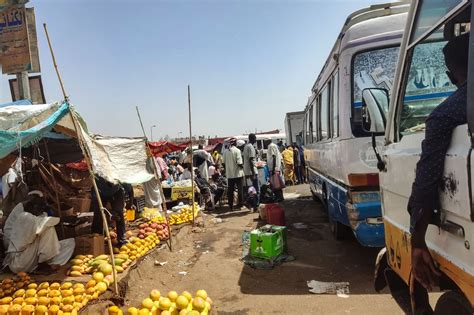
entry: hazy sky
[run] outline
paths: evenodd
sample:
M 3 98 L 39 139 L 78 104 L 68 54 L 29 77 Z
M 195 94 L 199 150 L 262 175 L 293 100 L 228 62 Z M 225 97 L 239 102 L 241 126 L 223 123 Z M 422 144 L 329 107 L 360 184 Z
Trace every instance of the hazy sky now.
M 188 135 L 187 96 L 187 84 L 191 85 L 193 112 L 193 134 L 218 135 L 223 136 L 240 134 L 249 131 L 282 128 L 285 112 L 303 110 L 311 88 L 347 16 L 353 11 L 381 1 L 371 0 L 272 1 L 268 0 L 226 1 L 174 0 L 167 1 L 31 0 L 28 6 L 35 7 L 43 82 L 47 101 L 61 100 L 62 96 L 51 59 L 42 25 L 47 22 L 59 66 L 71 101 L 86 120 L 91 131 L 107 135 L 140 136 L 141 132 L 135 110 L 136 104 L 140 107 L 147 133 L 153 124 L 158 125 L 153 130 L 155 140 L 166 135 L 174 137 L 181 133 Z M 2 77 L 1 101 L 11 101 L 6 75 Z

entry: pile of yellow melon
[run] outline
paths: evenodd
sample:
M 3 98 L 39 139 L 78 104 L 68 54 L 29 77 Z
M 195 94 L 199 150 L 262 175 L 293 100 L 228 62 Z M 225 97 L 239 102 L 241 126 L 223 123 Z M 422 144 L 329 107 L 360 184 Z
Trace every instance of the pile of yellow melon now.
M 176 291 L 168 292 L 167 296 L 162 296 L 158 290 L 151 290 L 149 297 L 144 299 L 140 308 L 130 307 L 125 314 L 130 315 L 170 315 L 174 314 L 185 315 L 207 315 L 210 313 L 212 306 L 212 301 L 205 290 L 198 290 L 193 298 L 191 294 L 187 291 L 182 292 L 180 296 Z M 111 306 L 108 310 L 108 315 L 122 315 L 123 313 L 121 309 L 116 306 Z
M 100 255 L 94 258 L 92 255 L 79 255 L 70 261 L 71 265 L 72 265 L 67 274 L 74 277 L 92 273 L 99 271 L 106 275 L 112 274 L 112 269 L 111 260 L 109 255 Z M 114 256 L 114 263 L 116 267 L 117 272 L 120 273 L 124 271 L 128 267 L 132 261 L 127 254 L 118 254 Z
M 131 237 L 130 242 L 119 249 L 115 249 L 114 262 L 117 272 L 120 273 L 127 269 L 133 261 L 141 257 L 160 243 L 159 237 L 155 234 L 151 234 L 143 239 L 139 239 L 138 237 Z M 68 272 L 68 275 L 73 276 L 81 276 L 85 274 L 90 274 L 99 271 L 106 276 L 112 274 L 112 262 L 109 255 L 101 255 L 94 258 L 92 255 L 79 255 L 70 261 L 72 265 Z
M 15 291 L 12 296 L 0 298 L 0 315 L 69 315 L 76 314 L 90 301 L 98 298 L 99 295 L 106 291 L 113 280 L 111 277 L 106 278 L 102 275 L 94 275 L 94 280 L 90 280 L 87 284 L 66 282 L 62 284 L 55 282 L 54 283 L 44 282 L 39 284 L 35 283 L 31 283 L 26 287 Z
M 198 214 L 200 209 L 197 203 L 195 203 L 193 208 L 189 205 L 188 205 L 184 207 L 177 213 L 171 214 L 169 217 L 169 224 L 172 225 L 177 225 L 188 222 L 191 222 L 193 218 L 193 209 L 194 211 L 194 217 L 197 217 Z
M 151 234 L 142 239 L 135 237 L 131 237 L 128 244 L 123 245 L 118 251 L 118 255 L 123 254 L 128 255 L 130 260 L 133 261 L 143 256 L 155 247 L 160 243 L 159 237 L 155 234 Z
M 150 220 L 152 223 L 166 223 L 166 218 L 162 216 L 158 216 L 153 218 Z

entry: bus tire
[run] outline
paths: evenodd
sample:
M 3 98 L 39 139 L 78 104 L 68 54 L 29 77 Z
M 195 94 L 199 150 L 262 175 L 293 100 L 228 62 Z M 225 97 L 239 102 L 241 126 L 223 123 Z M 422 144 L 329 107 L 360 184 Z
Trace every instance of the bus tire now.
M 321 197 L 324 211 L 329 217 L 329 201 L 327 191 L 326 184 L 324 184 L 322 190 L 322 197 Z
M 337 221 L 334 221 L 329 215 L 329 220 L 331 231 L 332 234 L 335 240 L 344 240 L 346 235 L 345 230 L 346 232 L 346 228 L 344 225 Z
M 461 292 L 457 291 L 448 291 L 443 294 L 439 299 L 436 304 L 434 312 L 434 315 L 448 314 L 465 315 L 472 315 L 474 311 L 466 297 Z

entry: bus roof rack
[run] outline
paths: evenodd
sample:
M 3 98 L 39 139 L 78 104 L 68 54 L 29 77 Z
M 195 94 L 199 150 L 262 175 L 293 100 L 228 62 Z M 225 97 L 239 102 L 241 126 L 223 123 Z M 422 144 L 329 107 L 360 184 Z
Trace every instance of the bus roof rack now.
M 404 0 L 398 2 L 378 4 L 372 5 L 354 12 L 348 16 L 345 22 L 329 55 L 330 56 L 334 56 L 340 45 L 342 39 L 349 28 L 359 23 L 372 19 L 390 15 L 394 14 L 407 12 L 411 0 Z M 329 57 L 322 68 L 318 77 L 313 85 L 311 90 L 314 91 L 325 69 L 329 63 L 330 59 Z

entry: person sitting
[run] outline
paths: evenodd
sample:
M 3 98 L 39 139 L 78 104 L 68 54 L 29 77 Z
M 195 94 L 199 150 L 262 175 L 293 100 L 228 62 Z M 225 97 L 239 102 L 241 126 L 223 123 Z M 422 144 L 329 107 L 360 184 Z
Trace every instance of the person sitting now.
M 214 196 L 214 202 L 216 203 L 220 203 L 224 194 L 227 189 L 227 179 L 219 173 L 217 171 L 212 177 L 212 181 L 211 186 L 213 190 Z
M 55 227 L 61 220 L 57 217 L 48 217 L 46 214 L 47 208 L 43 193 L 37 189 L 28 193 L 28 199 L 21 203 L 17 204 L 5 222 L 3 243 L 6 249 L 6 256 L 2 266 L 9 268 L 12 273 L 37 271 L 44 273 L 51 273 L 58 269 L 62 265 L 66 264 L 73 254 L 75 246 L 75 242 L 72 238 L 59 241 L 56 232 Z
M 198 169 L 196 169 L 195 172 L 195 182 L 199 189 L 204 202 L 205 206 L 211 208 L 209 209 L 214 209 L 214 197 L 213 190 L 211 186 L 208 181 L 204 178 L 203 177 Z

